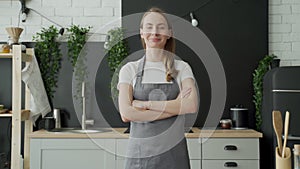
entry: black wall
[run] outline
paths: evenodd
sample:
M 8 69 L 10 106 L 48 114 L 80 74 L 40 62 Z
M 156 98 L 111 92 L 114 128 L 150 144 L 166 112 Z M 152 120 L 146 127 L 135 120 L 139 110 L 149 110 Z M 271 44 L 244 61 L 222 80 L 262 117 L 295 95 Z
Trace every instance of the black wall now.
M 223 113 L 224 118 L 230 118 L 229 108 L 237 104 L 241 104 L 249 109 L 249 126 L 254 129 L 255 125 L 254 114 L 255 110 L 253 100 L 252 74 L 257 65 L 259 60 L 268 53 L 268 0 L 192 0 L 188 1 L 160 0 L 148 0 L 144 1 L 138 0 L 132 0 L 130 1 L 122 1 L 122 16 L 148 11 L 147 10 L 152 7 L 158 7 L 162 9 L 167 13 L 178 16 L 190 21 L 190 12 L 192 12 L 199 23 L 197 27 L 208 37 L 214 46 L 218 53 L 222 62 L 225 71 L 227 83 L 227 95 L 226 104 Z M 187 46 L 179 40 L 176 41 L 176 53 L 181 59 L 186 61 L 191 65 L 198 84 L 200 96 L 200 100 L 199 114 L 195 126 L 203 126 L 209 109 L 211 96 L 211 90 L 209 82 L 209 78 L 203 64 L 197 55 Z M 129 43 L 131 48 L 131 52 L 137 51 L 142 49 L 139 36 L 134 36 L 129 39 Z M 122 23 L 125 28 L 127 23 Z M 140 25 L 137 22 L 137 27 Z
M 225 70 L 227 83 L 227 96 L 226 105 L 222 113 L 224 118 L 229 118 L 229 108 L 236 104 L 242 104 L 249 109 L 249 127 L 254 128 L 254 106 L 252 102 L 253 89 L 252 88 L 252 74 L 257 65 L 259 60 L 268 53 L 268 0 L 193 0 L 187 1 L 175 0 L 132 0 L 130 1 L 122 1 L 122 14 L 123 16 L 139 12 L 143 12 L 153 6 L 160 7 L 168 13 L 190 20 L 189 13 L 193 12 L 194 16 L 199 22 L 198 28 L 203 31 L 213 44 L 219 54 Z M 62 109 L 65 113 L 63 117 L 63 126 L 76 127 L 80 125 L 73 107 L 71 90 L 72 76 L 72 67 L 67 58 L 67 52 L 66 43 L 62 43 L 61 47 L 63 55 L 62 68 L 59 74 L 59 80 L 52 106 Z M 201 100 L 200 104 L 199 113 L 195 126 L 202 126 L 205 121 L 210 105 L 210 89 L 209 78 L 205 69 L 201 61 L 193 51 L 183 43 L 177 40 L 177 47 L 176 54 L 191 65 L 196 78 L 200 93 Z M 123 123 L 110 97 L 110 73 L 108 68 L 106 59 L 105 58 L 98 69 L 95 87 L 96 85 L 97 100 L 101 110 L 104 114 L 105 119 L 114 127 L 128 126 Z M 0 103 L 9 108 L 11 107 L 11 61 L 7 59 L 0 59 Z M 0 152 L 8 152 L 10 147 L 8 135 L 9 135 L 10 118 L 0 118 L 1 129 L 0 130 Z M 128 38 L 131 53 L 142 49 L 138 35 Z M 98 48 L 103 48 L 103 43 L 89 43 L 90 47 L 95 49 L 94 55 L 100 55 L 97 51 Z M 27 46 L 35 46 L 32 42 Z

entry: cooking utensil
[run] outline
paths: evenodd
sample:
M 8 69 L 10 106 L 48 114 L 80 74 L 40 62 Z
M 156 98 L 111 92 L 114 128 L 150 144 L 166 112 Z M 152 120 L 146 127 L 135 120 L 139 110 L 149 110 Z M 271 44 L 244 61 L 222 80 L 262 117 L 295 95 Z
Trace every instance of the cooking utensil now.
M 277 152 L 281 153 L 282 151 L 282 138 L 281 140 L 283 127 L 282 120 L 282 116 L 280 111 L 274 111 L 272 112 L 273 118 L 273 126 L 275 133 L 277 137 L 278 149 L 280 150 Z M 279 154 L 280 156 L 282 155 L 280 154 Z
M 290 114 L 287 110 L 285 116 L 284 132 L 284 141 L 282 153 L 282 158 L 284 158 L 285 154 L 285 150 L 287 142 L 288 133 L 289 121 Z

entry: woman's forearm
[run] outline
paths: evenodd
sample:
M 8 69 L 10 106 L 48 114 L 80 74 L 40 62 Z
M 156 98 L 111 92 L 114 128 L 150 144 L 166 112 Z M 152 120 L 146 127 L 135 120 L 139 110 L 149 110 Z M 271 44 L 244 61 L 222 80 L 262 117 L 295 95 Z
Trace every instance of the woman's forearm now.
M 157 111 L 163 111 L 163 112 L 175 115 L 185 114 L 190 113 L 194 113 L 196 112 L 198 107 L 197 106 L 192 99 L 187 98 L 183 98 L 181 99 L 172 100 L 164 101 L 149 101 L 149 103 L 147 103 L 148 107 L 146 107 L 150 110 Z
M 121 113 L 123 117 L 129 121 L 154 121 L 168 118 L 174 116 L 174 114 L 173 114 L 162 112 L 150 110 L 148 110 L 137 108 L 130 106 L 129 106 Z

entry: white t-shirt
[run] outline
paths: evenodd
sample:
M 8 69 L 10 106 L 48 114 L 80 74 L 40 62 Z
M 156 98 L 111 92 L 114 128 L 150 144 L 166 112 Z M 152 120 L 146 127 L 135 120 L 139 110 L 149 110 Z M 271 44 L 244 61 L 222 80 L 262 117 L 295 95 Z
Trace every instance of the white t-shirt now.
M 143 84 L 148 83 L 155 83 L 159 84 L 166 83 L 173 83 L 171 82 L 167 82 L 166 79 L 165 67 L 163 63 L 164 62 L 154 62 L 146 61 L 145 63 L 143 76 L 142 81 Z M 120 83 L 126 83 L 132 85 L 134 88 L 134 86 L 136 82 L 136 77 L 138 72 L 138 68 L 139 62 L 143 59 L 139 59 L 139 60 L 131 62 L 129 62 L 122 67 L 119 74 L 119 78 L 118 87 Z M 181 82 L 186 79 L 190 78 L 194 79 L 193 73 L 189 64 L 183 61 L 179 60 L 175 60 L 175 69 L 178 70 L 178 74 L 176 78 L 178 84 L 181 90 Z

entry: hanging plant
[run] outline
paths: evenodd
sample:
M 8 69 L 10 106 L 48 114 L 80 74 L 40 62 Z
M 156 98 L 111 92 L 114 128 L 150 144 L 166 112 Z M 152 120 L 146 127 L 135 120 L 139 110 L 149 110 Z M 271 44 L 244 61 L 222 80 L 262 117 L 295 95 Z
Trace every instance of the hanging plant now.
M 259 62 L 258 66 L 255 70 L 253 74 L 253 80 L 254 96 L 253 94 L 254 99 L 253 101 L 255 105 L 255 110 L 256 110 L 255 114 L 256 122 L 256 128 L 259 132 L 261 127 L 262 121 L 261 113 L 262 107 L 263 88 L 263 78 L 266 73 L 269 69 L 269 66 L 270 64 L 276 56 L 272 54 L 273 55 L 267 55 L 260 61 Z
M 36 42 L 34 49 L 35 47 L 35 54 L 37 58 L 38 62 L 45 88 L 47 94 L 50 99 L 53 98 L 56 86 L 57 88 L 58 74 L 61 67 L 61 60 L 62 56 L 60 48 L 60 43 L 56 41 L 57 38 L 59 34 L 58 29 L 52 25 L 48 28 L 42 28 L 41 32 L 36 33 L 32 40 Z
M 81 99 L 82 82 L 84 82 L 87 77 L 87 72 L 86 57 L 86 52 L 84 48 L 84 46 L 86 42 L 87 37 L 87 33 L 90 31 L 91 27 L 81 27 L 78 25 L 73 25 L 69 28 L 66 29 L 69 33 L 67 42 L 68 50 L 68 57 L 72 64 L 75 75 L 76 81 L 77 82 L 75 85 L 76 91 L 74 97 L 79 100 L 81 101 L 80 97 Z M 88 87 L 88 82 L 85 82 L 86 87 Z
M 122 66 L 122 61 L 127 57 L 129 53 L 129 49 L 127 41 L 124 38 L 124 29 L 120 27 L 117 28 L 115 28 L 108 31 L 108 40 L 105 45 L 105 49 L 108 56 L 107 58 L 109 67 L 113 77 L 112 79 L 111 86 L 112 96 L 115 100 L 118 96 L 117 84 L 119 75 L 119 70 Z
M 68 50 L 68 57 L 71 62 L 74 68 L 78 57 L 86 42 L 87 34 L 90 31 L 91 27 L 86 27 L 88 28 L 82 27 L 81 27 L 78 25 L 73 25 L 69 28 L 67 28 L 67 30 L 70 34 L 69 33 L 67 42 Z

